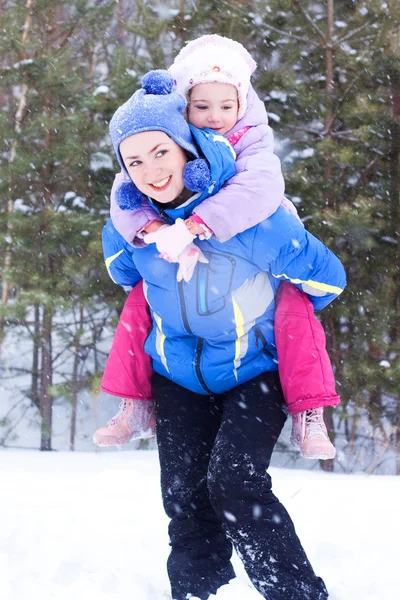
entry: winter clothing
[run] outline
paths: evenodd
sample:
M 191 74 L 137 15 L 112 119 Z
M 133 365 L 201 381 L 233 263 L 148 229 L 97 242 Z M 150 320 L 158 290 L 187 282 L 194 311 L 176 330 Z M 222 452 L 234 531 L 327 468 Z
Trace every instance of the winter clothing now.
M 292 423 L 291 442 L 294 447 L 298 449 L 304 458 L 326 460 L 335 458 L 336 453 L 336 449 L 330 441 L 328 436 L 326 427 L 323 418 L 323 408 L 316 408 L 292 415 Z
M 183 115 L 183 111 L 186 105 L 186 101 L 184 97 L 173 91 L 173 78 L 167 71 L 158 70 L 147 73 L 142 80 L 143 88 L 134 93 L 132 97 L 117 110 L 110 122 L 110 134 L 116 155 L 123 170 L 128 175 L 128 180 L 122 182 L 116 191 L 118 203 L 122 209 L 127 210 L 139 209 L 145 200 L 145 196 L 139 191 L 130 179 L 122 158 L 119 147 L 122 141 L 132 135 L 147 131 L 163 131 L 181 147 L 197 159 L 188 163 L 183 174 L 183 178 L 186 188 L 195 192 L 202 191 L 211 181 L 207 162 L 198 158 L 198 152 L 193 140 L 189 126 Z
M 224 242 L 241 232 L 256 225 L 270 216 L 282 205 L 297 215 L 297 211 L 291 202 L 284 198 L 284 182 L 278 157 L 273 153 L 274 149 L 273 133 L 268 124 L 268 119 L 264 105 L 250 85 L 247 97 L 247 111 L 226 137 L 234 146 L 237 160 L 234 175 L 216 195 L 216 190 L 211 196 L 194 209 L 194 213 L 200 216 L 219 242 Z M 128 243 L 132 244 L 138 232 L 150 221 L 158 216 L 147 202 L 143 202 L 138 210 L 123 211 L 118 205 L 116 194 L 124 178 L 121 174 L 116 177 L 111 193 L 111 217 L 116 228 Z
M 93 437 L 94 443 L 99 446 L 119 446 L 124 445 L 135 439 L 142 439 L 155 436 L 155 426 L 154 403 L 152 400 L 141 400 L 123 399 L 120 404 L 118 413 L 107 423 L 106 427 L 101 428 L 96 431 Z
M 179 52 L 169 70 L 174 78 L 177 91 L 187 98 L 189 90 L 198 84 L 215 82 L 233 85 L 237 90 L 239 105 L 238 119 L 245 115 L 247 104 L 247 95 L 250 84 L 250 77 L 257 65 L 247 50 L 239 43 L 228 38 L 215 34 L 211 35 L 205 35 L 190 42 Z
M 317 334 L 321 326 L 314 316 L 311 302 L 306 295 L 288 283 L 282 282 L 279 288 L 277 308 L 275 312 L 275 340 L 278 357 L 279 374 L 289 413 L 297 414 L 317 406 L 335 406 L 341 401 L 335 390 L 333 376 L 327 384 L 326 375 L 329 371 L 330 365 L 329 359 L 325 346 L 321 344 Z M 141 280 L 130 293 L 123 309 L 103 376 L 101 386 L 104 392 L 117 396 L 131 398 L 144 398 L 151 397 L 150 379 L 152 374 L 150 359 L 143 349 L 144 343 L 150 331 L 151 323 L 150 311 L 143 293 L 143 284 Z M 294 327 L 290 333 L 284 326 L 288 309 L 301 320 L 300 327 Z M 308 304 L 311 310 L 306 320 L 300 316 Z M 313 395 L 310 403 L 310 387 Z M 291 436 L 296 440 L 296 431 Z M 316 369 L 316 365 L 325 367 Z M 293 288 L 297 293 L 292 293 Z
M 233 543 L 253 584 L 263 598 L 271 600 L 325 600 L 328 596 L 323 580 L 316 576 L 300 543 L 289 515 L 272 491 L 271 479 L 267 472 L 272 452 L 286 419 L 283 409 L 283 398 L 277 373 L 266 373 L 224 394 L 207 396 L 193 393 L 156 374 L 153 380 L 156 402 L 157 436 L 164 508 L 171 521 L 169 527 L 171 551 L 167 566 L 174 600 L 184 600 L 191 595 L 207 600 L 220 587 L 235 576 L 230 561 Z
M 196 237 L 190 233 L 182 219 L 177 219 L 174 225 L 170 226 L 166 225 L 160 227 L 157 231 L 146 235 L 145 242 L 147 244 L 155 243 L 159 252 L 164 255 L 166 251 L 164 247 L 166 245 L 168 246 L 169 252 L 168 260 L 172 262 L 178 262 L 178 257 L 183 251 Z
M 143 350 L 144 344 L 151 326 L 151 319 L 148 306 L 143 293 L 143 282 L 139 282 L 130 293 L 123 308 L 103 375 L 100 389 L 109 394 L 128 399 L 137 399 L 152 400 L 153 396 L 150 379 L 152 374 L 151 359 Z
M 156 372 L 199 394 L 222 393 L 264 372 L 277 369 L 277 356 L 273 327 L 275 296 L 280 280 L 287 279 L 308 293 L 315 309 L 322 309 L 341 292 L 345 283 L 344 271 L 338 259 L 320 242 L 303 228 L 299 221 L 280 207 L 270 219 L 221 245 L 213 238 L 195 243 L 209 260 L 209 264 L 198 264 L 195 275 L 189 283 L 176 282 L 177 265 L 159 259 L 157 250 L 152 245 L 145 248 L 133 248 L 124 241 L 109 221 L 103 229 L 103 247 L 110 275 L 119 285 L 134 286 L 142 277 L 145 282 L 145 294 L 152 310 L 153 328 L 145 344 L 145 351 L 151 356 Z M 190 205 L 164 211 L 171 219 L 177 212 L 177 217 L 185 218 L 185 210 L 192 211 Z
M 111 138 L 115 152 L 123 170 L 125 170 L 125 166 L 119 151 L 119 147 L 122 141 L 132 135 L 147 131 L 162 131 L 170 137 L 181 147 L 197 158 L 198 152 L 193 142 L 188 123 L 186 122 L 182 113 L 186 106 L 186 100 L 182 95 L 172 91 L 173 87 L 173 79 L 167 71 L 151 71 L 142 78 L 142 89 L 137 90 L 128 101 L 119 107 L 113 116 L 109 124 Z
M 243 298 L 238 302 L 234 295 L 229 296 L 229 287 L 224 291 L 229 301 L 229 309 L 222 289 L 222 297 L 217 297 L 220 292 L 220 282 L 214 266 L 219 263 L 223 266 L 224 262 L 221 257 L 227 254 L 224 270 L 224 278 L 229 277 L 229 271 L 226 267 L 232 260 L 232 246 L 221 247 L 214 239 L 197 243 L 198 247 L 202 244 L 211 244 L 207 251 L 212 252 L 212 265 L 198 265 L 199 299 L 195 301 L 196 295 L 196 285 L 192 286 L 190 294 L 196 308 L 194 313 L 202 324 L 206 321 L 212 332 L 214 320 L 220 327 L 222 322 L 219 318 L 218 301 L 227 311 L 228 327 L 223 330 L 234 358 L 233 369 L 229 369 L 230 373 L 231 386 L 237 385 L 237 366 L 241 366 L 241 359 L 245 356 L 246 369 L 242 369 L 241 373 L 247 378 L 253 376 L 251 371 L 255 367 L 254 376 L 258 369 L 276 369 L 276 352 L 271 323 L 274 311 L 273 295 L 277 285 L 277 278 L 290 278 L 290 274 L 280 273 L 273 276 L 258 272 L 253 283 L 254 291 L 265 292 L 265 299 L 260 294 L 260 301 L 254 308 L 256 317 L 264 327 L 260 327 L 253 319 L 252 309 L 248 312 L 247 323 L 244 317 L 247 313 L 241 306 Z M 336 258 L 314 238 L 301 229 L 298 222 L 293 225 L 293 219 L 285 220 L 288 216 L 285 211 L 279 211 L 279 218 L 265 222 L 260 226 L 244 233 L 239 253 L 243 255 L 243 248 L 248 248 L 253 263 L 251 247 L 259 239 L 262 245 L 258 250 L 268 265 L 269 257 L 278 265 L 281 251 L 285 255 L 285 247 L 289 250 L 286 258 L 295 277 L 292 279 L 296 284 L 312 294 L 322 294 L 321 298 L 314 297 L 313 301 L 317 308 L 325 306 L 339 292 L 344 283 L 344 276 L 342 268 Z M 109 222 L 104 231 L 106 263 L 112 277 L 121 284 L 133 285 L 141 276 L 131 262 L 130 257 L 135 251 L 124 242 Z M 221 140 L 219 136 L 192 128 L 199 146 L 209 158 L 213 181 L 217 190 L 227 173 L 227 165 L 231 167 L 232 157 L 229 148 Z M 300 412 L 314 406 L 302 405 L 301 400 L 309 400 L 303 396 L 308 390 L 298 391 L 301 384 L 295 373 L 291 378 L 289 365 L 293 365 L 293 358 L 288 362 L 283 358 L 287 370 L 283 377 L 289 402 L 289 411 Z M 187 203 L 177 209 L 163 209 L 163 216 L 171 222 L 178 218 L 185 218 L 196 205 L 207 197 L 212 191 L 208 188 L 203 194 L 196 197 L 195 201 Z M 162 353 L 154 352 L 158 363 L 167 363 L 164 354 L 165 348 L 173 345 L 168 336 L 165 340 L 165 332 L 161 333 L 154 330 L 148 341 L 149 345 L 157 348 Z M 185 293 L 182 289 L 183 282 L 169 289 L 170 305 L 182 308 L 184 318 L 186 308 Z M 313 327 L 317 333 L 319 324 L 315 319 L 311 321 L 310 303 L 298 293 L 303 313 L 306 306 L 307 318 L 301 320 L 309 329 L 308 337 L 313 343 L 314 337 Z M 324 378 L 328 385 L 324 394 L 325 405 L 337 403 L 339 399 L 335 394 L 333 377 L 328 375 Z M 288 345 L 288 336 L 282 323 L 278 327 L 279 357 L 285 357 Z M 192 348 L 191 353 L 195 352 L 196 359 L 194 363 L 199 371 L 193 374 L 193 362 L 190 357 L 190 352 L 182 354 L 190 366 L 187 372 L 192 374 L 194 380 L 201 373 L 199 361 L 201 357 L 197 349 Z M 322 280 L 305 282 L 305 272 L 318 271 L 318 251 L 322 260 Z M 325 370 L 329 369 L 330 365 L 324 346 L 317 346 L 316 353 L 319 358 L 325 351 L 325 356 L 321 360 L 326 361 Z M 297 339 L 302 339 L 304 332 L 298 330 L 298 337 L 289 337 L 289 342 L 293 339 L 292 347 L 298 351 Z M 286 313 L 287 304 L 283 304 L 278 314 L 279 318 Z M 312 356 L 315 345 L 310 343 L 305 348 Z M 177 268 L 173 265 L 164 265 L 170 274 Z M 154 318 L 161 325 L 161 315 L 155 310 Z M 306 261 L 307 267 L 297 258 L 293 255 L 298 253 Z M 293 236 L 287 227 L 291 223 L 297 233 Z M 301 356 L 297 352 L 299 370 L 303 368 Z M 202 393 L 206 392 L 198 380 L 196 391 L 200 388 Z M 333 287 L 328 282 L 333 283 L 332 278 L 341 283 Z M 160 271 L 160 263 L 156 260 L 155 265 L 156 271 Z M 212 286 L 212 277 L 216 277 L 218 285 Z M 201 359 L 210 367 L 209 357 Z M 298 240 L 297 235 L 303 240 L 304 250 Z M 263 360 L 260 360 L 260 352 L 264 346 Z M 275 234 L 271 236 L 266 228 L 271 228 Z M 280 227 L 285 234 L 277 235 Z M 236 276 L 239 273 L 235 259 Z M 292 382 L 296 382 L 296 388 L 292 389 Z M 292 309 L 294 308 L 293 299 L 290 299 Z M 206 275 L 209 271 L 212 275 L 211 279 Z M 184 360 L 178 369 L 182 371 Z M 180 317 L 176 315 L 178 322 L 182 322 Z M 249 286 L 249 298 L 251 295 L 251 286 Z M 177 334 L 172 326 L 173 336 Z M 307 376 L 307 386 L 311 379 Z M 274 239 L 277 248 L 273 249 Z M 236 326 L 233 331 L 232 320 Z M 240 241 L 235 239 L 234 246 Z M 295 406 L 292 411 L 293 397 Z M 214 312 L 209 310 L 208 306 L 212 307 Z M 243 288 L 243 295 L 248 291 Z M 233 318 L 228 317 L 233 311 Z M 185 326 L 182 333 L 185 337 Z M 203 339 L 198 341 L 203 345 Z M 160 370 L 165 374 L 165 368 Z M 234 289 L 230 280 L 231 289 Z M 164 303 L 163 310 L 167 308 Z M 310 259 L 307 263 L 307 255 Z M 244 286 L 245 281 L 241 280 Z M 245 347 L 250 342 L 250 346 Z
M 107 267 L 113 280 L 121 285 L 134 286 L 142 277 L 145 282 L 145 294 L 151 307 L 154 326 L 145 344 L 145 351 L 151 356 L 156 372 L 197 393 L 222 393 L 264 372 L 277 369 L 277 356 L 273 327 L 275 304 L 274 298 L 280 281 L 287 279 L 308 293 L 315 309 L 321 309 L 341 293 L 345 283 L 344 271 L 338 259 L 318 240 L 304 229 L 297 219 L 281 207 L 269 219 L 222 244 L 213 238 L 195 243 L 208 260 L 208 264 L 198 264 L 195 275 L 189 283 L 176 281 L 177 265 L 159 259 L 158 252 L 153 244 L 144 248 L 132 248 L 118 233 L 110 220 L 103 229 L 103 244 Z M 217 188 L 231 164 L 230 146 L 220 142 L 219 137 L 206 131 L 193 129 L 197 143 L 208 160 L 213 180 Z M 163 208 L 162 217 L 173 222 L 178 218 L 186 218 L 210 191 L 209 187 L 203 194 L 176 208 Z
M 325 335 L 322 325 L 314 316 L 314 307 L 308 296 L 300 292 L 298 288 L 284 281 L 279 290 L 274 326 L 276 346 L 278 350 L 280 378 L 289 413 L 294 414 L 319 407 L 339 405 L 340 401 L 335 389 L 335 381 L 329 357 L 326 350 Z
M 198 261 L 207 263 L 208 261 L 197 246 L 191 242 L 197 237 L 191 234 L 182 219 L 177 219 L 174 225 L 163 225 L 156 231 L 145 236 L 143 241 L 147 244 L 155 243 L 158 251 L 160 252 L 160 257 L 171 262 L 175 262 L 179 263 L 177 275 L 177 280 L 179 283 L 182 279 L 188 282 L 191 278 Z

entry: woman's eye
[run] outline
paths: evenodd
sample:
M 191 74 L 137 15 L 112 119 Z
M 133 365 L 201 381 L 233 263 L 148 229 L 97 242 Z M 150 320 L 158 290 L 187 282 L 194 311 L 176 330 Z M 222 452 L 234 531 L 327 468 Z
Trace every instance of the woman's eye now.
M 134 167 L 139 165 L 142 163 L 138 160 L 134 160 L 136 161 L 132 161 L 129 165 L 130 167 Z
M 158 152 L 157 151 L 156 157 L 161 157 L 165 155 L 168 151 L 166 150 L 162 150 Z

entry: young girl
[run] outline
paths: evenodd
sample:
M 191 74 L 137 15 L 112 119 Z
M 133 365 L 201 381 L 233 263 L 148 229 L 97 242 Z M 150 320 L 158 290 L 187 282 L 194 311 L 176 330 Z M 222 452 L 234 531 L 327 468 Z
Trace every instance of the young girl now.
M 250 76 L 257 65 L 241 44 L 217 35 L 202 37 L 188 44 L 179 54 L 170 69 L 178 91 L 188 98 L 187 116 L 189 123 L 200 128 L 209 128 L 226 137 L 234 146 L 236 154 L 236 173 L 220 191 L 197 206 L 185 224 L 166 226 L 149 204 L 132 193 L 132 185 L 126 175 L 120 174 L 114 183 L 111 198 L 111 215 L 115 227 L 130 244 L 138 244 L 143 237 L 147 243 L 155 243 L 162 257 L 180 263 L 178 275 L 188 281 L 194 270 L 198 254 L 188 252 L 187 247 L 198 234 L 204 239 L 213 236 L 220 242 L 225 242 L 237 234 L 256 225 L 272 215 L 280 205 L 297 214 L 293 205 L 284 198 L 284 184 L 279 160 L 273 153 L 273 136 L 264 106 L 250 85 Z M 293 416 L 292 442 L 306 458 L 334 458 L 335 450 L 328 437 L 323 419 L 323 407 L 339 403 L 329 359 L 326 353 L 324 332 L 313 314 L 313 308 L 306 295 L 289 284 L 283 283 L 276 315 L 275 331 L 279 362 L 279 373 L 289 411 Z M 111 371 L 107 367 L 103 381 L 103 390 L 124 396 L 119 413 L 103 428 L 95 432 L 94 441 L 100 445 L 119 445 L 154 432 L 153 423 L 148 421 L 152 410 L 151 396 L 144 381 L 129 393 L 121 393 L 108 382 Z M 132 339 L 127 343 L 135 346 L 134 356 L 138 357 L 143 350 Z M 113 346 L 111 356 L 118 352 Z M 136 295 L 135 305 L 141 304 Z M 139 339 L 127 332 L 128 337 Z M 143 385 L 147 395 L 143 397 Z M 307 283 L 302 285 L 307 292 Z M 116 364 L 110 359 L 108 364 Z

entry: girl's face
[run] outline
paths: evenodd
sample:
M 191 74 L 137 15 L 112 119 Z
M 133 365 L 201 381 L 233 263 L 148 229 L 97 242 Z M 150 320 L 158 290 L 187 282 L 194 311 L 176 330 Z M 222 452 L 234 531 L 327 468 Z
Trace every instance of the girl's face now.
M 233 85 L 214 82 L 198 84 L 191 89 L 187 112 L 189 123 L 198 128 L 211 128 L 224 136 L 236 123 L 238 119 L 238 111 L 239 107 L 237 91 Z
M 165 133 L 160 131 L 147 131 L 130 136 L 121 142 L 119 149 L 126 168 L 133 182 L 140 191 L 160 203 L 169 203 L 176 199 L 184 189 L 183 176 L 183 170 L 186 164 L 187 160 L 184 150 Z

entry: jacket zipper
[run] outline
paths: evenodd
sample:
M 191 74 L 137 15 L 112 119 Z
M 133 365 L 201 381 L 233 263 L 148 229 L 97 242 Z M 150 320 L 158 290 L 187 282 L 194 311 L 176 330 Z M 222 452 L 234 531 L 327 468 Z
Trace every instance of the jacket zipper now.
M 273 354 L 268 350 L 267 346 L 267 342 L 264 335 L 259 327 L 255 327 L 254 330 L 256 338 L 256 346 L 258 349 L 259 345 L 259 340 L 261 340 L 262 346 L 263 346 L 261 350 L 261 351 L 274 360 L 275 360 L 275 358 Z
M 198 338 L 198 343 L 196 349 L 196 358 L 195 369 L 200 383 L 205 390 L 210 394 L 212 394 L 212 392 L 208 387 L 205 381 L 202 373 L 201 370 L 200 364 L 202 352 L 204 344 L 204 339 L 202 338 Z
M 204 338 L 198 338 L 195 356 L 195 368 L 196 374 L 201 385 L 207 392 L 207 393 L 212 394 L 212 391 L 208 387 L 204 379 L 201 369 L 200 364 L 202 352 L 204 344 Z M 180 301 L 181 311 L 184 327 L 188 333 L 193 335 L 193 332 L 189 324 L 188 320 L 187 311 L 184 294 L 183 283 L 182 281 L 178 283 L 178 289 Z

